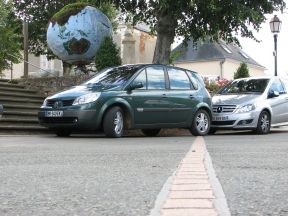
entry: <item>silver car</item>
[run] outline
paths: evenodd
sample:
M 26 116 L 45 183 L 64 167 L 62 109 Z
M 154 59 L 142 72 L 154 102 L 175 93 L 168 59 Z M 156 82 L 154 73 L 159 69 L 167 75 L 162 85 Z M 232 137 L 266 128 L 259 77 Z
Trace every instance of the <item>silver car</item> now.
M 218 129 L 252 129 L 258 134 L 266 134 L 270 132 L 270 127 L 275 127 L 288 125 L 288 96 L 284 81 L 277 77 L 263 77 L 255 78 L 251 78 L 237 79 L 228 84 L 223 88 L 212 98 L 213 118 L 210 133 L 214 133 Z

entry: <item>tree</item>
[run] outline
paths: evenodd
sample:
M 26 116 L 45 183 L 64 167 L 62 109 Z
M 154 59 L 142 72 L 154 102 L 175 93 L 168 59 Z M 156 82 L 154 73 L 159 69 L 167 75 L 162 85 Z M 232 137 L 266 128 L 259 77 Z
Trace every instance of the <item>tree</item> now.
M 249 70 L 246 63 L 242 62 L 235 73 L 234 74 L 234 79 L 243 78 L 250 77 Z
M 24 19 L 29 22 L 29 52 L 34 54 L 37 56 L 42 55 L 46 55 L 50 60 L 57 57 L 51 52 L 47 46 L 46 37 L 47 26 L 51 17 L 66 5 L 72 3 L 79 2 L 79 0 L 25 0 L 14 0 L 14 10 L 18 17 Z M 114 22 L 117 12 L 114 6 L 110 1 L 92 0 L 82 0 L 81 2 L 90 4 L 101 10 L 107 15 L 110 20 L 112 20 L 112 24 L 115 28 L 118 23 Z
M 97 70 L 101 70 L 107 67 L 121 65 L 121 62 L 120 51 L 116 44 L 114 43 L 112 38 L 110 37 L 106 37 L 103 41 L 95 56 L 95 62 Z
M 12 6 L 11 1 L 7 1 L 1 0 L 0 3 L 0 42 L 1 40 L 0 47 L 0 75 L 2 75 L 3 70 L 8 69 L 10 69 L 12 63 L 19 63 L 21 58 L 21 52 L 20 54 L 21 47 L 20 38 L 21 38 L 17 31 L 18 29 L 17 22 L 13 16 L 12 11 Z
M 213 40 L 222 39 L 229 43 L 233 42 L 239 45 L 236 35 L 238 35 L 256 40 L 252 32 L 253 29 L 259 30 L 261 23 L 266 20 L 264 14 L 271 13 L 275 10 L 282 10 L 285 6 L 284 0 L 252 0 L 254 1 L 242 0 L 233 1 L 227 0 L 183 0 L 179 1 L 173 0 L 115 0 L 112 1 L 120 8 L 123 13 L 128 14 L 127 20 L 131 20 L 134 24 L 140 21 L 146 22 L 153 30 L 157 32 L 157 39 L 153 62 L 156 63 L 168 63 L 170 52 L 170 48 L 175 36 L 183 36 L 187 40 L 192 37 L 194 41 L 204 39 L 208 36 Z

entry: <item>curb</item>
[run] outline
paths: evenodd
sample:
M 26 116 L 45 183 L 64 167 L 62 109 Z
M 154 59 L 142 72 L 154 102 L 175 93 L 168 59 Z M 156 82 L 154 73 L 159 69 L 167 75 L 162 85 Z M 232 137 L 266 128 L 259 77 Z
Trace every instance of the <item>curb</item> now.
M 167 180 L 157 198 L 154 209 L 151 209 L 150 216 L 230 216 L 230 213 L 222 187 L 217 178 L 214 171 L 209 154 L 207 151 L 203 137 L 196 137 L 196 138 L 187 154 L 180 163 L 175 173 Z

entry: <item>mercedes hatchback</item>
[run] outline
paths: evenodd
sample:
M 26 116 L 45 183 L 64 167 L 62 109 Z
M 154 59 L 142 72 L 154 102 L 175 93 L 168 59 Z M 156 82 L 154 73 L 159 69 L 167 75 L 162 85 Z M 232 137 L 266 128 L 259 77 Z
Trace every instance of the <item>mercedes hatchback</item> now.
M 46 98 L 38 114 L 40 124 L 47 127 L 55 132 L 59 136 L 69 136 L 72 132 L 76 132 L 80 130 L 103 130 L 107 137 L 122 137 L 124 129 L 141 129 L 144 134 L 148 136 L 155 136 L 160 132 L 161 128 L 185 128 L 189 129 L 193 135 L 205 135 L 209 132 L 211 119 L 211 98 L 205 87 L 204 83 L 201 77 L 195 72 L 175 67 L 151 64 L 143 64 L 139 65 L 127 65 L 105 69 L 87 81 L 80 85 Z
M 254 78 L 250 78 L 238 79 L 233 81 L 220 90 L 212 99 L 213 107 L 213 119 L 210 133 L 214 132 L 218 129 L 228 128 L 229 129 L 250 129 L 259 134 L 265 134 L 269 133 L 271 127 L 276 127 L 288 125 L 288 95 L 284 80 L 277 77 L 266 77 Z

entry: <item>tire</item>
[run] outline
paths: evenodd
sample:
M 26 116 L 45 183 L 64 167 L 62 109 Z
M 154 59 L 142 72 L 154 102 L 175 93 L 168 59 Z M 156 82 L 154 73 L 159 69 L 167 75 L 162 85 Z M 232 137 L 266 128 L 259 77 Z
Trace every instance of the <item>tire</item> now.
M 120 107 L 116 106 L 109 109 L 106 113 L 104 117 L 103 126 L 104 132 L 107 137 L 114 138 L 118 138 L 122 136 L 124 131 L 124 117 L 122 109 Z
M 255 130 L 256 133 L 259 134 L 268 134 L 270 131 L 271 123 L 271 119 L 270 114 L 266 111 L 262 111 L 259 116 L 258 120 L 257 127 Z
M 207 111 L 203 110 L 204 109 L 199 109 L 195 114 L 193 120 L 192 119 L 192 124 L 190 130 L 191 133 L 195 136 L 202 136 L 207 135 L 210 129 L 211 121 L 210 117 Z
M 141 130 L 144 135 L 150 137 L 154 137 L 158 135 L 161 129 L 143 129 Z
M 67 129 L 57 129 L 56 132 L 55 132 L 58 137 L 69 137 L 71 133 L 71 131 Z

